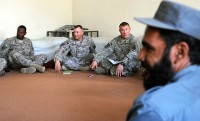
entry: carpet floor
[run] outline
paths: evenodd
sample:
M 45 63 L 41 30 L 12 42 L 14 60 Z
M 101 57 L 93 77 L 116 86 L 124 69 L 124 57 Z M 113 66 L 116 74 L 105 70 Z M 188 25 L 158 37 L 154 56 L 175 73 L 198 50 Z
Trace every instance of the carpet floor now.
M 119 78 L 111 76 L 101 75 L 94 74 L 94 72 L 84 72 L 74 71 L 69 75 L 65 75 L 60 73 L 56 73 L 53 69 L 47 69 L 46 73 L 22 74 L 17 71 L 12 71 L 8 73 L 4 76 L 0 77 L 0 121 L 125 121 L 127 113 L 133 103 L 133 101 L 137 96 L 143 92 L 143 88 L 141 78 L 140 76 L 136 75 L 129 77 L 123 77 Z

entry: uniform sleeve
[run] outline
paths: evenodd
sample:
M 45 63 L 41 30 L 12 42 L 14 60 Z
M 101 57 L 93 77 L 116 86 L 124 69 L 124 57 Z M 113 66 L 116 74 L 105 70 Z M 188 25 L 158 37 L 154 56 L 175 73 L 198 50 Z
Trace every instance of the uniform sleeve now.
M 130 44 L 132 44 L 131 48 L 129 52 L 124 58 L 122 61 L 125 65 L 127 65 L 129 60 L 131 59 L 132 60 L 136 62 L 137 64 L 138 62 L 137 58 L 139 51 L 139 47 L 136 41 L 134 41 Z
M 98 63 L 104 59 L 106 57 L 114 53 L 114 43 L 112 43 L 113 41 L 113 40 L 107 44 L 102 51 L 101 51 L 95 55 L 94 60 Z
M 90 41 L 90 53 L 92 53 L 96 54 L 96 49 L 95 51 L 96 47 L 96 46 L 92 38 Z
M 6 39 L 0 46 L 0 56 L 1 58 L 5 58 L 6 54 L 7 54 L 9 49 L 10 49 L 10 46 L 9 39 Z
M 62 61 L 62 59 L 63 55 L 67 55 L 70 50 L 70 40 L 66 40 L 68 41 L 63 42 L 60 46 L 58 50 L 56 50 L 54 58 L 54 61 L 58 61 L 56 60 Z

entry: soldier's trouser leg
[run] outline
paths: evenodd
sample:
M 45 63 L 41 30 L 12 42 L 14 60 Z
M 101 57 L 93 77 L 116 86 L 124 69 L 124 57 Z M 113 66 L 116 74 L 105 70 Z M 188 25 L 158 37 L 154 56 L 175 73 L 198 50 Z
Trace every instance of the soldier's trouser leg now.
M 47 56 L 43 54 L 39 54 L 41 55 L 36 55 L 34 56 L 35 58 L 34 62 L 37 62 L 35 63 L 42 66 L 45 62 L 47 60 Z
M 99 68 L 98 66 L 96 70 L 95 68 L 95 72 L 98 74 L 108 74 L 108 76 L 110 72 L 110 68 L 113 66 L 105 57 L 100 63 Z
M 31 61 L 33 60 L 28 59 L 21 54 L 16 52 L 15 53 L 11 53 L 9 57 L 10 62 L 12 67 L 15 68 L 31 67 L 33 67 L 40 72 L 44 72 L 45 71 L 45 67 L 41 66 L 36 63 L 36 61 Z M 23 69 L 26 71 L 21 70 L 21 72 L 29 73 L 29 72 L 33 73 L 36 72 L 32 69 L 34 68 L 26 68 L 28 69 Z M 40 56 L 39 55 L 37 59 L 40 59 L 40 57 L 43 57 L 44 59 L 38 62 L 43 62 L 45 58 L 46 57 Z M 32 70 L 30 71 L 27 70 Z
M 5 74 L 5 70 L 3 70 L 7 67 L 7 63 L 5 59 L 4 58 L 0 58 L 0 76 L 6 75 Z
M 39 54 L 41 55 L 35 55 L 34 57 L 34 61 L 33 59 L 34 64 L 32 64 L 29 66 L 33 67 L 38 71 L 43 73 L 45 71 L 45 67 L 43 65 L 47 59 L 47 56 L 43 54 Z
M 122 76 L 129 76 L 133 75 L 133 73 L 130 69 L 129 71 L 129 68 L 125 66 L 123 67 Z M 117 66 L 113 66 L 110 70 L 110 75 L 115 76 L 116 76 L 116 72 Z
M 89 66 L 92 62 L 94 58 L 94 54 L 93 53 L 89 53 L 86 57 L 85 55 L 85 59 L 84 57 L 80 62 L 80 65 L 83 66 Z
M 79 64 L 80 64 L 80 70 L 83 71 L 87 71 L 92 70 L 90 67 L 90 65 L 92 62 L 94 58 L 94 54 L 92 53 L 90 53 L 82 59 Z
M 139 66 L 139 62 L 134 59 L 131 59 L 127 62 L 129 63 L 125 66 L 123 68 L 122 76 L 130 76 L 134 74 L 134 73 L 138 71 L 140 64 Z M 113 66 L 110 70 L 110 74 L 114 76 L 116 76 L 116 70 L 117 66 Z
M 77 58 L 73 57 L 63 57 L 62 64 L 63 65 L 68 68 L 74 70 L 80 70 L 79 60 Z
M 25 56 L 17 52 L 13 53 L 12 52 L 9 56 L 9 61 L 11 65 L 11 67 L 16 68 L 27 67 L 34 63 L 33 61 L 26 58 L 25 57 Z

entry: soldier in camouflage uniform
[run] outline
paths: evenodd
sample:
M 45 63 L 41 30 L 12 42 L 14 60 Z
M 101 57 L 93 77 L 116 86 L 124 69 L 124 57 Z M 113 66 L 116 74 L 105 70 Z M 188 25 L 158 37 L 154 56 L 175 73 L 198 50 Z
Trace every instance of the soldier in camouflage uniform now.
M 0 56 L 6 59 L 8 64 L 9 69 L 10 67 L 16 69 L 21 68 L 21 72 L 24 73 L 32 73 L 36 72 L 36 70 L 40 72 L 44 72 L 45 71 L 45 67 L 41 65 L 43 65 L 47 58 L 47 56 L 42 54 L 40 55 L 34 55 L 34 51 L 32 43 L 30 39 L 23 36 L 27 35 L 26 34 L 26 27 L 22 25 L 18 27 L 17 32 L 17 36 L 10 38 L 6 39 L 0 47 Z
M 93 40 L 89 37 L 85 36 L 84 35 L 83 29 L 81 25 L 78 25 L 74 27 L 73 37 L 68 39 L 68 40 L 61 44 L 60 48 L 56 51 L 54 59 L 55 63 L 55 71 L 60 72 L 60 70 L 65 70 L 69 69 L 76 70 L 88 70 L 89 68 L 89 66 L 93 59 L 94 58 L 95 50 L 96 47 Z
M 118 36 L 108 43 L 102 51 L 96 54 L 92 63 L 90 66 L 93 70 L 94 69 L 97 74 L 107 74 L 120 77 L 121 76 L 127 76 L 131 75 L 139 69 L 139 63 L 137 60 L 137 56 L 139 51 L 139 47 L 138 43 L 133 35 L 130 34 L 130 27 L 128 23 L 126 22 L 122 22 L 119 26 L 119 30 L 121 35 Z M 116 64 L 112 64 L 108 59 L 108 58 L 114 60 L 119 62 Z
M 5 69 L 7 65 L 7 63 L 5 59 L 4 58 L 0 58 L 0 76 L 6 75 L 5 74 Z

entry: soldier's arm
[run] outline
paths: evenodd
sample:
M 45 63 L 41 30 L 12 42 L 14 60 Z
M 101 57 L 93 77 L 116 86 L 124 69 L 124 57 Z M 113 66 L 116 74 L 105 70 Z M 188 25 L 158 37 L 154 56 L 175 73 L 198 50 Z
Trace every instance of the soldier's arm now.
M 133 60 L 137 61 L 137 57 L 138 55 L 139 49 L 138 45 L 136 41 L 133 42 L 129 44 L 132 44 L 129 52 L 124 58 L 122 61 L 123 65 L 127 65 L 129 59 L 133 59 Z
M 110 55 L 114 53 L 114 44 L 112 44 L 106 47 L 100 52 L 95 55 L 94 60 L 98 63 L 105 58 Z
M 10 49 L 10 44 L 9 39 L 6 39 L 0 46 L 0 56 L 1 58 L 5 58 L 6 54 L 7 54 L 9 49 Z
M 62 61 L 62 57 L 65 52 L 65 56 L 70 50 L 70 43 L 68 39 L 67 41 L 63 42 L 60 46 L 58 50 L 56 50 L 54 58 L 54 61 L 58 61 L 56 60 Z
M 106 44 L 104 48 L 106 48 L 112 46 L 115 42 L 116 40 L 117 42 L 116 38 L 117 40 L 117 37 L 113 39 L 108 43 Z
M 30 56 L 34 58 L 34 50 L 32 42 L 30 44 L 31 51 L 30 49 Z
M 96 46 L 92 38 L 90 41 L 90 53 L 92 53 L 96 54 L 96 49 L 95 51 L 96 47 Z

